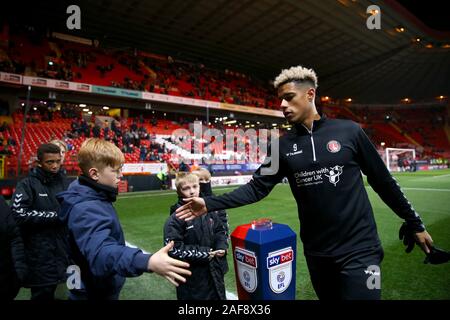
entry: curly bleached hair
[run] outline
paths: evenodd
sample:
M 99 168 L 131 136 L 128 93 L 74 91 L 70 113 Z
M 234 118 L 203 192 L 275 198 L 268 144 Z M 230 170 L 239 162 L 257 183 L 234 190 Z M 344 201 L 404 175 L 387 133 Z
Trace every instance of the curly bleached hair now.
M 318 85 L 317 75 L 313 69 L 308 69 L 304 67 L 300 66 L 296 66 L 288 69 L 283 69 L 280 74 L 276 77 L 274 81 L 274 85 L 275 89 L 288 82 L 297 81 L 301 82 L 305 81 L 309 81 L 315 85 L 313 86 L 317 89 Z

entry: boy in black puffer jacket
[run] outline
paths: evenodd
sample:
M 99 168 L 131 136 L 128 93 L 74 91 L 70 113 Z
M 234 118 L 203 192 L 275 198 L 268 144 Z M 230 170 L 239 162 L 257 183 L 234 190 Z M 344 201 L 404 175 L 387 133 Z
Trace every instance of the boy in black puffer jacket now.
M 180 300 L 226 300 L 225 294 L 224 275 L 225 272 L 223 260 L 226 259 L 226 251 L 228 247 L 228 237 L 224 226 L 217 213 L 208 213 L 200 219 L 196 219 L 192 221 L 186 222 L 177 218 L 174 213 L 177 208 L 183 204 L 182 199 L 199 195 L 200 189 L 198 176 L 191 174 L 185 174 L 177 176 L 176 186 L 179 197 L 179 201 L 170 209 L 171 215 L 166 222 L 164 229 L 164 242 L 174 241 L 174 247 L 169 253 L 170 256 L 190 263 L 191 267 L 192 275 L 188 280 L 177 288 L 177 298 Z

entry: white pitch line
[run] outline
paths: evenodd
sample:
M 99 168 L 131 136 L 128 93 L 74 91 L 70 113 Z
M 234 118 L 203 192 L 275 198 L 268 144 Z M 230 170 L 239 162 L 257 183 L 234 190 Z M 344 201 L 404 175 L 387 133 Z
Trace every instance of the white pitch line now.
M 226 296 L 227 300 L 238 300 L 238 296 L 232 292 L 226 291 Z M 133 244 L 130 243 L 126 241 L 126 243 L 125 241 L 126 246 L 133 248 L 139 248 L 145 254 L 150 254 L 150 253 L 141 248 L 138 247 Z
M 447 174 L 443 175 L 438 175 L 431 177 L 434 179 L 436 179 L 444 177 L 450 177 L 450 174 Z
M 427 182 L 430 181 L 434 181 L 436 179 L 442 178 L 446 178 L 450 177 L 450 174 L 446 174 L 444 175 L 427 176 L 423 177 L 417 177 L 414 179 L 408 181 L 411 182 L 416 182 L 423 181 Z
M 404 190 L 409 190 L 426 191 L 431 191 L 446 192 L 450 192 L 450 189 L 446 189 L 432 188 L 411 188 L 407 187 L 409 188 L 401 188 Z
M 401 187 L 402 190 L 407 190 L 424 191 L 429 191 L 446 192 L 450 192 L 450 189 L 446 189 L 432 188 L 421 188 L 405 187 Z M 367 188 L 371 188 L 371 186 L 364 186 Z

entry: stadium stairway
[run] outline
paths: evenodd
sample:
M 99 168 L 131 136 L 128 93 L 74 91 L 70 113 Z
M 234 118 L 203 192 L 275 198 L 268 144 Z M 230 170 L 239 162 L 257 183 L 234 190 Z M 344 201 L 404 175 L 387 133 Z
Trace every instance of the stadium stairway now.
M 403 132 L 397 125 L 391 122 L 390 121 L 389 125 L 399 132 L 402 135 L 411 143 L 417 147 L 423 148 L 421 144 L 419 143 L 409 135 L 408 134 Z

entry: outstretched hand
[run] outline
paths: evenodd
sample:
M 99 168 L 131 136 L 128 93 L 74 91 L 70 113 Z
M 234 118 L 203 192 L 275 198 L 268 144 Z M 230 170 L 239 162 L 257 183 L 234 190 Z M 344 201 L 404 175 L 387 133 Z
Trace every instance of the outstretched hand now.
M 431 251 L 433 247 L 433 241 L 430 234 L 426 231 L 422 231 L 424 232 L 415 233 L 415 236 L 416 242 L 426 254 L 430 254 Z
M 185 262 L 171 258 L 167 253 L 173 248 L 174 242 L 172 241 L 151 256 L 148 263 L 148 270 L 156 273 L 165 278 L 174 285 L 178 287 L 178 282 L 186 282 L 186 278 L 183 276 L 190 276 L 192 272 L 188 270 L 189 264 Z
M 429 254 L 431 249 L 433 245 L 433 241 L 430 235 L 427 231 L 415 232 L 409 228 L 406 222 L 402 224 L 402 225 L 399 231 L 399 239 L 404 241 L 402 242 L 406 247 L 406 252 L 409 253 L 414 249 L 415 244 L 419 245 L 423 251 L 427 254 Z
M 203 198 L 197 197 L 193 197 L 191 198 L 183 199 L 183 201 L 187 203 L 180 207 L 176 210 L 176 217 L 182 220 L 189 221 L 207 213 L 207 210 L 205 202 Z

